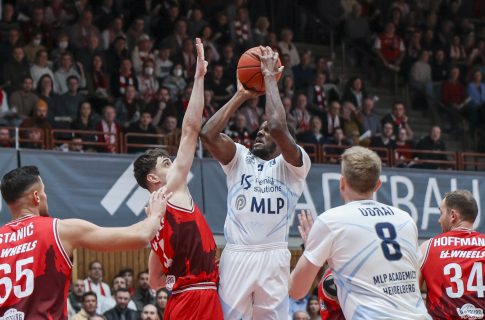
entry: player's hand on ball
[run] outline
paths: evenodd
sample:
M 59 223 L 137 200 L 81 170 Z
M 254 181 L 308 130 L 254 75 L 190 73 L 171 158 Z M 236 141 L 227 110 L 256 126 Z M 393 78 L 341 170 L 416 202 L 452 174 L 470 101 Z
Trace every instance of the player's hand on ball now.
M 148 206 L 144 209 L 148 217 L 155 216 L 161 218 L 165 214 L 168 201 L 173 194 L 173 192 L 168 193 L 165 186 L 153 192 L 150 196 Z
M 261 59 L 261 71 L 264 77 L 265 76 L 274 76 L 277 74 L 282 72 L 284 68 L 284 66 L 282 66 L 278 67 L 278 64 L 279 56 L 278 52 L 272 50 L 272 48 L 268 46 L 266 47 L 260 46 L 261 52 L 260 61 Z
M 260 92 L 246 89 L 242 84 L 240 81 L 238 77 L 237 78 L 237 91 L 243 95 L 246 99 L 251 99 L 262 95 L 266 92 Z
M 306 242 L 314 221 L 311 213 L 310 210 L 302 210 L 300 214 L 298 214 L 299 225 L 298 228 L 300 235 L 303 240 L 304 245 L 306 245 Z
M 196 42 L 197 60 L 196 70 L 195 74 L 195 78 L 200 77 L 204 77 L 207 71 L 208 62 L 206 60 L 205 62 L 204 48 L 200 38 L 196 38 Z

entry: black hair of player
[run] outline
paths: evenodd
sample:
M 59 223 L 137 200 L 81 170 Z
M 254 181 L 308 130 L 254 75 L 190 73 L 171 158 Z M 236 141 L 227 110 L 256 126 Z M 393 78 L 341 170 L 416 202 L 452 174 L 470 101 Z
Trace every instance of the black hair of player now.
M 152 149 L 148 150 L 137 158 L 134 163 L 134 175 L 137 182 L 141 187 L 148 190 L 148 185 L 147 176 L 155 167 L 157 163 L 157 159 L 160 157 L 165 158 L 169 158 L 170 156 L 167 151 L 161 148 Z
M 12 170 L 3 176 L 0 187 L 2 196 L 6 203 L 9 204 L 13 203 L 22 197 L 25 191 L 33 185 L 39 182 L 40 174 L 38 168 L 35 166 L 24 166 L 19 168 Z

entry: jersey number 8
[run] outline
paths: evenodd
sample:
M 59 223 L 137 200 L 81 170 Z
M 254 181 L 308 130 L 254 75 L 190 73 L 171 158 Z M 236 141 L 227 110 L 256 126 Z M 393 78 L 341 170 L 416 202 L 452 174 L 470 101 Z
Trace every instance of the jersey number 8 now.
M 395 227 L 390 223 L 379 223 L 375 225 L 375 229 L 379 238 L 382 240 L 381 245 L 382 250 L 384 255 L 387 260 L 391 261 L 395 261 L 401 259 L 402 255 L 400 246 L 396 239 L 397 235 Z M 391 248 L 393 249 L 391 252 Z
M 19 285 L 12 286 L 12 280 L 9 276 L 12 272 L 10 264 L 0 264 L 0 272 L 3 272 L 5 276 L 0 279 L 0 286 L 4 286 L 5 290 L 5 296 L 0 296 L 0 306 L 7 300 L 11 293 L 12 289 L 15 296 L 20 299 L 28 296 L 32 294 L 34 287 L 34 274 L 32 270 L 23 266 L 34 263 L 34 257 L 30 257 L 28 258 L 19 260 L 16 262 L 15 279 L 15 283 L 19 283 Z M 25 281 L 21 281 L 25 276 Z M 24 289 L 23 286 L 24 283 Z

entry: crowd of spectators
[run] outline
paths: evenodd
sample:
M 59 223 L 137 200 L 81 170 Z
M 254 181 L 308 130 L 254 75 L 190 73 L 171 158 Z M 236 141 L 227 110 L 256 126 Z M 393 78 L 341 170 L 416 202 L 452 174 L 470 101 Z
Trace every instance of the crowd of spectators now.
M 479 130 L 485 107 L 485 84 L 481 83 L 484 68 L 485 48 L 481 26 L 461 16 L 464 1 L 455 0 L 403 1 L 370 1 L 342 0 L 341 33 L 342 41 L 350 41 L 355 64 L 366 68 L 369 62 L 366 56 L 374 55 L 375 80 L 386 79 L 386 73 L 397 73 L 417 91 L 410 107 L 398 100 L 383 119 L 372 112 L 379 98 L 366 91 L 366 77 L 355 77 L 348 80 L 334 69 L 333 61 L 324 56 L 316 56 L 309 50 L 300 51 L 294 42 L 294 33 L 301 35 L 301 28 L 273 28 L 268 10 L 256 11 L 247 9 L 257 7 L 256 1 L 245 0 L 201 2 L 195 1 L 71 1 L 67 0 L 4 2 L 0 27 L 0 85 L 0 126 L 32 128 L 21 132 L 22 147 L 45 148 L 45 130 L 62 129 L 97 131 L 89 134 L 57 134 L 55 138 L 73 140 L 68 143 L 55 145 L 58 149 L 74 151 L 119 152 L 120 133 L 153 134 L 147 138 L 133 135 L 127 141 L 134 145 L 127 152 L 141 152 L 144 148 L 140 144 L 164 144 L 173 155 L 179 142 L 180 128 L 191 90 L 195 64 L 194 37 L 202 37 L 210 70 L 206 77 L 204 119 L 209 118 L 235 93 L 237 60 L 241 53 L 252 46 L 267 45 L 279 51 L 285 68 L 279 86 L 288 121 L 299 142 L 343 146 L 359 144 L 372 147 L 394 149 L 430 147 L 434 150 L 446 150 L 440 134 L 431 136 L 438 137 L 435 143 L 420 143 L 419 137 L 414 137 L 406 112 L 406 107 L 423 108 L 438 101 L 447 109 L 450 131 L 456 130 L 456 112 L 467 118 L 471 128 Z M 264 96 L 249 101 L 234 115 L 225 132 L 236 141 L 250 146 L 257 132 L 259 123 L 264 119 Z M 403 165 L 410 164 L 416 155 L 404 152 L 394 153 Z M 342 148 L 336 147 L 325 150 L 329 154 L 341 154 Z
M 485 84 L 481 81 L 485 70 L 485 25 L 483 21 L 485 6 L 483 1 L 447 0 L 425 1 L 412 1 L 400 0 L 383 2 L 375 1 L 362 2 L 351 0 L 345 2 L 349 11 L 343 22 L 344 37 L 351 46 L 354 57 L 354 63 L 362 65 L 368 69 L 370 64 L 375 66 L 375 79 L 377 83 L 387 82 L 394 77 L 398 84 L 407 84 L 411 90 L 411 108 L 425 110 L 433 108 L 445 115 L 442 120 L 446 133 L 471 133 L 472 137 L 477 134 L 483 134 L 483 122 L 485 118 Z M 365 62 L 360 56 L 366 56 L 373 51 L 377 59 L 370 58 Z M 483 146 L 478 146 L 480 151 L 484 151 Z M 463 126 L 459 119 L 465 120 Z
M 88 276 L 85 280 L 80 279 L 73 281 L 67 302 L 68 308 L 68 317 L 73 320 L 94 319 L 117 320 L 162 320 L 168 298 L 168 291 L 163 288 L 156 291 L 150 288 L 148 280 L 148 272 L 144 271 L 140 272 L 135 281 L 133 270 L 129 268 L 122 269 L 112 280 L 110 285 L 103 281 L 103 265 L 98 261 L 93 261 L 89 263 Z

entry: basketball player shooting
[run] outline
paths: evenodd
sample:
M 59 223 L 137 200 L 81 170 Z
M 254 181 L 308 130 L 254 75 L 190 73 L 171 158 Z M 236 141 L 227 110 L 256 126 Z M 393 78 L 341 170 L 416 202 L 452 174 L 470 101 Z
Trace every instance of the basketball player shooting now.
M 170 196 L 161 189 L 152 192 L 146 212 L 147 216 L 144 220 L 128 227 L 104 228 L 80 219 L 70 219 L 60 220 L 49 216 L 47 197 L 44 185 L 36 166 L 24 166 L 11 171 L 1 179 L 1 192 L 12 216 L 12 221 L 0 228 L 0 242 L 1 246 L 0 265 L 0 319 L 54 319 L 67 320 L 67 300 L 72 264 L 73 251 L 77 248 L 86 248 L 98 251 L 108 251 L 138 249 L 145 247 L 155 235 L 159 228 L 159 221 L 165 211 L 167 200 Z
M 168 204 L 166 214 L 161 221 L 160 230 L 151 241 L 152 250 L 149 257 L 149 277 L 151 287 L 155 289 L 166 287 L 171 292 L 164 315 L 164 319 L 222 320 L 222 312 L 217 291 L 219 274 L 215 258 L 217 247 L 212 233 L 201 211 L 193 201 L 187 185 L 187 177 L 191 168 L 201 126 L 204 103 L 204 79 L 207 69 L 207 63 L 204 59 L 204 49 L 200 39 L 196 39 L 197 62 L 193 88 L 186 112 L 183 120 L 180 145 L 177 154 L 176 159 L 172 162 L 168 154 L 162 149 L 153 149 L 138 157 L 134 163 L 134 175 L 139 185 L 149 191 L 156 190 L 163 186 L 169 192 L 174 192 Z
M 225 319 L 288 319 L 288 283 L 291 255 L 287 247 L 289 229 L 297 202 L 303 190 L 306 177 L 310 168 L 310 160 L 305 151 L 296 144 L 287 127 L 285 111 L 281 101 L 277 86 L 276 76 L 283 70 L 277 67 L 278 53 L 267 47 L 260 47 L 261 71 L 264 77 L 266 99 L 265 112 L 268 120 L 262 123 L 253 146 L 251 150 L 235 142 L 222 132 L 231 117 L 246 100 L 258 95 L 259 93 L 247 90 L 238 82 L 238 90 L 228 103 L 215 113 L 204 126 L 201 136 L 205 147 L 220 163 L 227 176 L 228 195 L 227 204 L 228 210 L 225 222 L 225 238 L 227 243 L 220 260 L 221 277 L 219 291 Z

